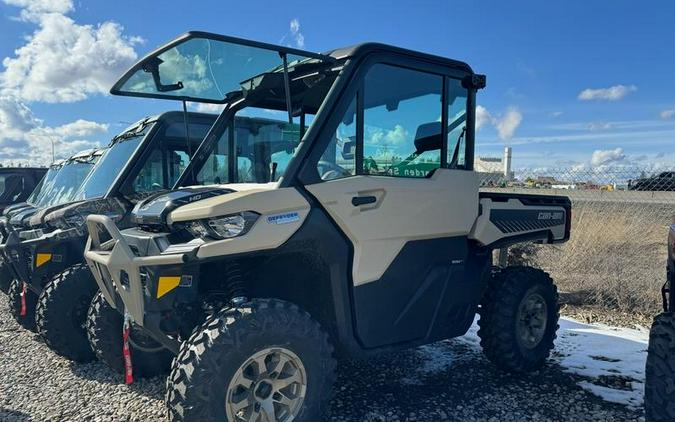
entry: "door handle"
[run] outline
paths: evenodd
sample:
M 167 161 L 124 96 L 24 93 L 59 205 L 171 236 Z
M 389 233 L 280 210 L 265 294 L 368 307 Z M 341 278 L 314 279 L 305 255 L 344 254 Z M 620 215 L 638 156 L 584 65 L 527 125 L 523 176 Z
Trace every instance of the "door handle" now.
M 374 196 L 357 196 L 352 198 L 351 202 L 353 206 L 359 206 L 371 204 L 377 202 L 377 198 Z

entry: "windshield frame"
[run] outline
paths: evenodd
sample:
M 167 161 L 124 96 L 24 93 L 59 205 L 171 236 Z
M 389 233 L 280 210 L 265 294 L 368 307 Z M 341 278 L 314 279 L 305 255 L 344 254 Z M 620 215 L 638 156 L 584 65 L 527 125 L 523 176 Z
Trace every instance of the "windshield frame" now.
M 227 95 L 221 100 L 216 100 L 177 95 L 167 95 L 155 93 L 151 93 L 131 92 L 122 90 L 127 81 L 140 70 L 142 70 L 144 65 L 163 53 L 191 39 L 204 39 L 246 46 L 278 52 L 281 55 L 296 55 L 316 59 L 330 63 L 335 62 L 335 58 L 322 54 L 310 52 L 290 47 L 280 46 L 267 43 L 201 31 L 190 31 L 151 52 L 136 63 L 114 84 L 110 91 L 111 95 L 150 98 L 217 104 L 224 104 L 230 101 Z M 252 78 L 257 75 L 251 75 Z
M 75 200 L 90 200 L 109 197 L 116 191 L 118 186 L 125 178 L 146 142 L 149 136 L 154 136 L 155 130 L 159 120 L 159 116 L 152 116 L 143 119 L 123 131 L 114 137 L 106 148 L 104 154 L 99 158 L 91 172 L 87 176 L 73 196 Z M 104 162 L 107 155 L 119 144 L 131 141 L 138 139 L 138 144 L 134 149 L 107 188 L 102 196 L 82 198 L 80 196 L 82 191 L 94 174 Z M 127 133 L 133 134 L 126 138 Z
M 104 153 L 105 148 L 98 148 L 87 154 L 77 154 L 69 159 L 65 160 L 52 182 L 54 182 L 60 177 L 64 177 L 64 170 L 68 170 L 68 166 L 81 165 L 89 165 L 92 167 L 89 171 L 69 195 L 65 195 L 62 197 L 53 197 L 53 193 L 51 191 L 46 191 L 44 195 L 49 194 L 50 199 L 45 200 L 45 202 L 41 201 L 34 205 L 39 208 L 45 208 L 66 203 L 71 202 L 75 195 L 79 190 L 80 186 L 85 182 Z M 52 183 L 52 186 L 61 186 L 61 184 L 55 185 L 57 184 Z M 97 160 L 91 164 L 90 160 Z

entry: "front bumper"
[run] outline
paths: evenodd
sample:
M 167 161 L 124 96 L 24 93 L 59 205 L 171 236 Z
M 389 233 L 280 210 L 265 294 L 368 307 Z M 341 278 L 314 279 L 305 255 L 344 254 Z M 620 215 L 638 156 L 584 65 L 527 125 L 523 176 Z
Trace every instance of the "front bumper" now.
M 11 272 L 13 277 L 28 284 L 29 288 L 37 294 L 41 293 L 44 283 L 68 267 L 82 260 L 80 254 L 85 241 L 82 231 L 77 229 L 59 230 L 25 239 L 15 230 L 9 231 L 5 242 L 0 249 L 4 260 Z
M 102 215 L 91 215 L 86 218 L 90 237 L 85 247 L 84 256 L 106 301 L 121 312 L 127 313 L 133 322 L 144 328 L 159 341 L 170 349 L 177 350 L 177 341 L 165 335 L 165 331 L 174 331 L 162 326 L 164 313 L 172 309 L 179 295 L 177 291 L 181 290 L 181 299 L 189 301 L 191 295 L 196 295 L 196 285 L 191 284 L 193 279 L 197 279 L 198 265 L 190 265 L 194 258 L 197 245 L 188 245 L 182 248 L 167 248 L 166 233 L 143 233 L 143 256 L 139 256 L 139 246 L 131 244 L 110 218 Z M 169 292 L 165 291 L 160 282 L 162 278 L 176 280 Z M 189 289 L 179 289 L 175 287 L 192 287 Z M 102 240 L 103 235 L 109 239 Z

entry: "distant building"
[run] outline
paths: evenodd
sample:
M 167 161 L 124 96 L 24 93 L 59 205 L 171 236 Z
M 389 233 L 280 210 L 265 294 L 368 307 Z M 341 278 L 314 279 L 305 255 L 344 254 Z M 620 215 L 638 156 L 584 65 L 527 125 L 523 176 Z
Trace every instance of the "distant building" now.
M 494 157 L 476 157 L 474 160 L 474 170 L 479 173 L 482 186 L 500 186 L 505 185 L 514 179 L 514 175 L 511 169 L 512 152 L 511 147 L 506 147 L 504 153 L 504 158 Z

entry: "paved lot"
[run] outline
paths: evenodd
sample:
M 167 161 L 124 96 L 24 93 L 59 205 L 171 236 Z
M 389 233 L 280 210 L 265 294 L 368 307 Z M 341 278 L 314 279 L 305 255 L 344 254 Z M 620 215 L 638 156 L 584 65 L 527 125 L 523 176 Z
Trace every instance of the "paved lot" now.
M 577 383 L 585 381 L 578 375 L 567 373 L 555 363 L 539 373 L 521 377 L 514 377 L 501 373 L 485 360 L 471 339 L 457 339 L 364 362 L 342 362 L 330 413 L 330 421 L 536 421 L 553 420 L 588 421 L 622 421 L 643 420 L 641 411 L 605 401 L 580 388 Z M 163 379 L 142 380 L 129 387 L 120 384 L 121 378 L 99 363 L 74 364 L 53 354 L 35 335 L 19 328 L 7 311 L 6 297 L 0 294 L 0 421 L 57 421 L 68 420 L 117 421 L 155 421 L 164 419 Z

